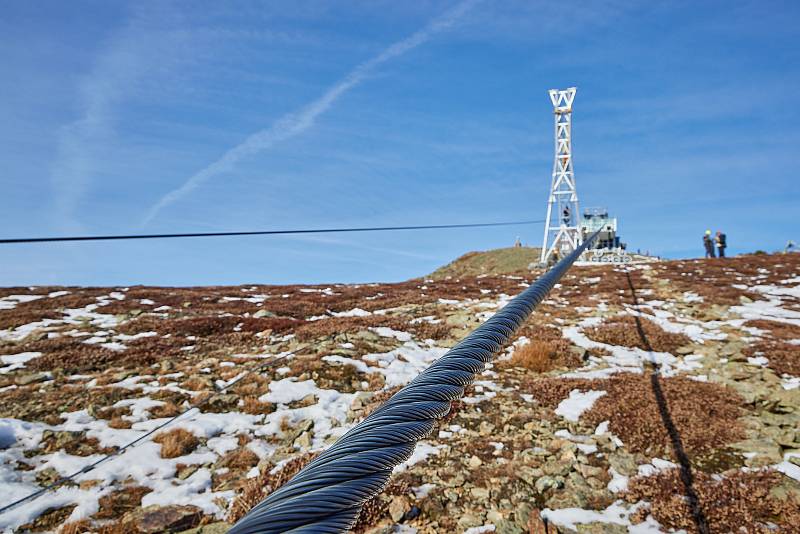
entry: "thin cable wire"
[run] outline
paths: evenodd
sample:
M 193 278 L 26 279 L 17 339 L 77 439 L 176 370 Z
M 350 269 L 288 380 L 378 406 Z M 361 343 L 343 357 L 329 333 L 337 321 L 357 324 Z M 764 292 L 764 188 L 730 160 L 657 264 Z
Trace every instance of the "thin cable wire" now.
M 136 445 L 160 430 L 171 424 L 193 410 L 200 409 L 219 394 L 229 389 L 251 374 L 285 361 L 291 355 L 287 354 L 264 362 L 248 370 L 232 381 L 211 394 L 198 403 L 191 406 L 118 449 L 83 467 L 79 470 L 67 476 L 62 477 L 48 485 L 30 494 L 0 508 L 0 514 L 12 509 L 26 502 L 34 499 L 72 480 L 79 475 L 92 471 L 99 465 L 112 458 L 119 456 L 128 449 Z
M 285 235 L 331 233 L 375 232 L 386 231 L 410 231 L 440 229 L 471 228 L 523 225 L 539 224 L 546 221 L 543 220 L 527 221 L 520 221 L 484 223 L 449 224 L 433 225 L 366 227 L 310 229 L 276 230 L 254 231 L 180 233 L 110 235 L 86 236 L 41 237 L 33 238 L 12 238 L 0 239 L 0 244 L 15 244 L 57 242 L 98 241 L 148 239 L 186 238 L 195 237 L 219 237 L 242 236 L 271 235 Z

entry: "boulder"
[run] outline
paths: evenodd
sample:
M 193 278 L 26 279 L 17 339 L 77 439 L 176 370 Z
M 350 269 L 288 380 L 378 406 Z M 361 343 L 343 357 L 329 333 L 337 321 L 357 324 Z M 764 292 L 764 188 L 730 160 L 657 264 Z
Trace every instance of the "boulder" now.
M 191 505 L 170 505 L 164 506 L 152 505 L 144 508 L 137 509 L 130 512 L 123 517 L 122 522 L 139 532 L 144 534 L 167 532 L 173 533 L 187 530 L 197 526 L 203 517 L 203 512 L 199 507 Z

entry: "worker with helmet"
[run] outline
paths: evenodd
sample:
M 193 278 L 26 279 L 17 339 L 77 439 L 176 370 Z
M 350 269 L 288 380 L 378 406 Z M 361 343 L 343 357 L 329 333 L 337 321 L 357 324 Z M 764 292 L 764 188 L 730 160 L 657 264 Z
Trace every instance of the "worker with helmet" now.
M 714 243 L 711 233 L 712 234 L 711 230 L 706 230 L 703 238 L 703 242 L 705 250 L 705 258 L 715 258 Z

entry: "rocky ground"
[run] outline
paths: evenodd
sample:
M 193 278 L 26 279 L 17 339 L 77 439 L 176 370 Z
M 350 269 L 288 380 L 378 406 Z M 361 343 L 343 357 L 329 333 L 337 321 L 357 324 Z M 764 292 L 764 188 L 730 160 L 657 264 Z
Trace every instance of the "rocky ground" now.
M 0 515 L 0 528 L 10 532 L 222 532 L 247 510 L 509 300 L 540 273 L 523 270 L 513 274 L 447 275 L 397 284 L 175 288 L 97 288 L 45 287 L 0 289 L 0 504 L 9 503 L 101 459 L 179 415 L 174 422 L 73 480 Z M 362 532 L 638 532 L 697 531 L 797 532 L 800 521 L 800 255 L 757 255 L 720 260 L 674 261 L 629 265 L 628 270 L 606 266 L 575 266 L 528 321 L 512 345 L 480 377 L 406 464 L 399 467 L 385 493 L 368 503 L 356 529 Z

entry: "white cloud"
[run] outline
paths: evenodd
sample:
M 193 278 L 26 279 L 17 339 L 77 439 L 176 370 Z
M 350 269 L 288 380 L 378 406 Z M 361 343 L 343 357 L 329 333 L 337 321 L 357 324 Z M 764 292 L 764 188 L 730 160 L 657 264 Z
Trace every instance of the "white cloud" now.
M 149 211 L 143 222 L 144 226 L 154 219 L 162 209 L 172 204 L 192 191 L 201 184 L 217 175 L 230 170 L 241 160 L 246 157 L 268 149 L 277 143 L 301 134 L 314 125 L 317 118 L 326 111 L 344 94 L 364 81 L 371 71 L 387 61 L 402 55 L 426 42 L 437 34 L 448 29 L 480 0 L 466 0 L 435 19 L 425 27 L 406 38 L 393 44 L 376 56 L 358 65 L 342 79 L 325 91 L 322 95 L 297 112 L 285 115 L 271 126 L 250 136 L 241 143 L 225 153 L 216 161 L 192 176 L 179 187 L 165 194 Z
M 101 171 L 98 162 L 102 160 L 103 147 L 113 137 L 115 128 L 115 109 L 118 103 L 131 95 L 147 76 L 159 69 L 165 71 L 175 53 L 186 48 L 181 46 L 186 38 L 185 32 L 165 30 L 165 22 L 172 22 L 173 14 L 160 8 L 155 11 L 138 8 L 127 24 L 104 45 L 91 70 L 79 81 L 77 100 L 81 115 L 78 119 L 61 127 L 57 135 L 56 157 L 51 168 L 51 177 L 54 193 L 55 218 L 61 226 L 75 231 L 81 229 L 76 217 L 80 202 L 92 182 L 93 175 Z M 171 51 L 172 56 L 164 51 Z

